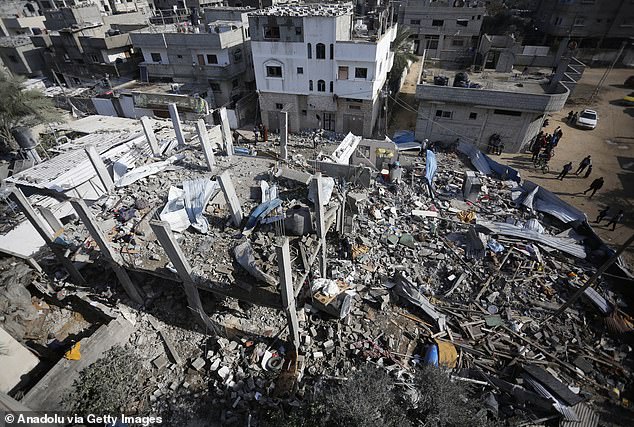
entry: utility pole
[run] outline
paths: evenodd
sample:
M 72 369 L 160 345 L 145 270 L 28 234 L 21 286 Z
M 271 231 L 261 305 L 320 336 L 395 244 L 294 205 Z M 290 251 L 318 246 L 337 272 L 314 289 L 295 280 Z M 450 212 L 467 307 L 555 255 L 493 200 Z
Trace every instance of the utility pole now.
M 624 49 L 628 42 L 627 41 L 623 41 L 619 50 L 616 56 L 610 66 L 606 70 L 597 84 L 590 98 L 589 102 L 590 104 L 599 93 L 611 71 L 612 71 L 619 59 L 624 50 Z

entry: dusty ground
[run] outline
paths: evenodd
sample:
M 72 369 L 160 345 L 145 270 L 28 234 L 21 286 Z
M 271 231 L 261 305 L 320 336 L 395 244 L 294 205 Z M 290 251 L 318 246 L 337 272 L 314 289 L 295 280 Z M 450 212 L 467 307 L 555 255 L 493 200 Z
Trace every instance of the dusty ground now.
M 598 234 L 608 243 L 614 245 L 622 244 L 634 231 L 634 108 L 624 106 L 618 101 L 633 90 L 622 87 L 627 77 L 634 74 L 634 70 L 616 69 L 611 72 L 598 97 L 590 102 L 590 97 L 597 83 L 606 69 L 586 69 L 580 84 L 569 101 L 565 110 L 551 116 L 547 131 L 551 132 L 560 125 L 564 133 L 562 141 L 556 149 L 556 154 L 550 164 L 551 173 L 545 175 L 534 169 L 528 153 L 506 154 L 500 156 L 502 161 L 521 170 L 522 177 L 533 181 L 552 191 L 563 199 L 585 212 L 590 220 L 594 221 L 599 210 L 607 205 L 611 207 L 611 214 L 623 208 L 626 214 L 623 224 L 619 224 L 614 231 L 606 227 L 607 221 L 600 225 L 592 224 Z M 585 108 L 595 109 L 599 115 L 599 124 L 595 130 L 582 130 L 570 126 L 563 120 L 570 110 L 580 111 Z M 585 179 L 581 176 L 570 175 L 562 181 L 556 179 L 564 164 L 572 160 L 575 172 L 580 160 L 588 154 L 592 156 L 593 171 L 590 177 Z M 605 177 L 605 185 L 592 199 L 582 194 L 592 180 L 601 176 Z M 634 248 L 630 248 L 626 256 L 630 266 L 634 265 Z
M 421 62 L 420 57 L 417 62 L 411 65 L 402 88 L 397 97 L 398 102 L 392 104 L 392 110 L 388 130 L 388 136 L 392 136 L 396 130 L 415 130 L 416 124 L 417 109 L 418 103 L 415 98 L 417 79 L 420 72 Z

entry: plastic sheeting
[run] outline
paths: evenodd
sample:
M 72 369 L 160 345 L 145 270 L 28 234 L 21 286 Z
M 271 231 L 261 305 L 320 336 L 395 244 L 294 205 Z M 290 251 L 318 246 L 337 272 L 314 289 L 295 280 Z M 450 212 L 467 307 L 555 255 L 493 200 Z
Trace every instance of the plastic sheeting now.
M 321 197 L 322 205 L 327 205 L 331 199 L 332 193 L 334 189 L 335 183 L 334 178 L 321 176 L 322 188 L 322 192 Z M 308 199 L 313 203 L 315 203 L 316 181 L 311 181 L 309 186 L 309 190 Z
M 248 239 L 234 248 L 234 254 L 238 263 L 252 276 L 256 279 L 269 285 L 273 286 L 277 285 L 277 280 L 273 277 L 263 271 L 257 266 L 252 247 Z
M 510 167 L 499 163 L 493 160 L 485 154 L 480 151 L 475 145 L 463 142 L 461 142 L 456 149 L 469 157 L 474 167 L 480 172 L 486 175 L 490 175 L 495 174 L 505 180 L 511 180 L 519 183 L 521 179 L 518 171 Z
M 573 239 L 553 236 L 539 233 L 539 232 L 520 227 L 510 224 L 498 222 L 478 221 L 478 225 L 483 227 L 495 234 L 511 236 L 534 241 L 561 251 L 582 259 L 586 257 L 584 246 L 580 245 Z
M 179 155 L 172 156 L 163 161 L 156 162 L 135 168 L 124 174 L 115 183 L 115 187 L 120 188 L 131 184 L 141 179 L 162 171 L 177 161 L 181 160 L 186 156 L 183 154 L 177 154 Z
M 425 171 L 426 175 L 425 175 L 427 180 L 429 184 L 433 187 L 433 181 L 437 168 L 437 162 L 436 157 L 434 152 L 430 150 L 426 150 L 426 167 Z
M 415 132 L 406 130 L 400 130 L 395 132 L 392 138 L 392 140 L 396 145 L 403 143 L 411 142 L 415 141 Z
M 209 225 L 206 219 L 203 215 L 204 209 L 214 193 L 220 189 L 219 184 L 215 181 L 211 181 L 207 179 L 199 179 L 197 180 L 184 181 L 182 190 L 175 187 L 170 187 L 168 195 L 168 201 L 160 214 L 161 220 L 169 223 L 172 230 L 176 232 L 181 232 L 192 226 L 198 231 L 204 234 L 208 233 Z
M 431 318 L 436 322 L 440 331 L 446 331 L 446 316 L 437 312 L 433 304 L 423 295 L 415 284 L 401 273 L 396 276 L 396 283 L 395 290 L 397 294 L 420 308 Z
M 278 198 L 265 202 L 259 205 L 254 209 L 252 213 L 248 219 L 247 223 L 243 231 L 243 235 L 247 236 L 250 235 L 261 219 L 265 217 L 272 211 L 282 205 L 282 201 Z

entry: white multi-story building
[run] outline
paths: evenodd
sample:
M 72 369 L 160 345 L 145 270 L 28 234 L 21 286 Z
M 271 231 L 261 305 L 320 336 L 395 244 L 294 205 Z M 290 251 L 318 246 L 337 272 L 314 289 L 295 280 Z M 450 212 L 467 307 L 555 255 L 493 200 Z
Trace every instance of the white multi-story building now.
M 382 91 L 393 62 L 393 54 L 389 47 L 396 34 L 396 24 L 392 25 L 391 8 L 375 11 L 373 20 L 366 22 L 353 16 L 353 9 L 351 3 L 334 4 L 278 5 L 251 13 L 249 18 L 252 52 L 262 120 L 268 128 L 275 130 L 280 128 L 279 113 L 282 109 L 288 112 L 289 131 L 294 132 L 304 129 L 322 128 L 340 133 L 349 132 L 368 137 L 376 132 L 384 98 Z

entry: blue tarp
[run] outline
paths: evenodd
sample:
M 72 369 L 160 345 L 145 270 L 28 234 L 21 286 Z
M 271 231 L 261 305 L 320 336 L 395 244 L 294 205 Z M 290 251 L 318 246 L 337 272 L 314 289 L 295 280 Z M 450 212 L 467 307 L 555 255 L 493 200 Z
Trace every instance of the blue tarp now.
M 248 236 L 253 230 L 260 220 L 270 213 L 273 210 L 282 205 L 282 201 L 278 198 L 265 202 L 256 207 L 251 214 L 244 229 L 243 234 Z
M 426 150 L 426 178 L 430 186 L 433 186 L 433 179 L 435 175 L 437 168 L 437 163 L 435 153 L 430 150 Z
M 480 172 L 486 175 L 495 174 L 504 179 L 515 181 L 519 183 L 521 179 L 518 171 L 508 166 L 499 163 L 493 160 L 488 156 L 480 151 L 475 145 L 468 143 L 462 142 L 457 146 L 457 150 L 468 156 L 476 169 Z
M 415 133 L 412 131 L 405 130 L 401 130 L 395 132 L 392 139 L 393 142 L 398 145 L 398 144 L 412 142 L 415 140 Z

